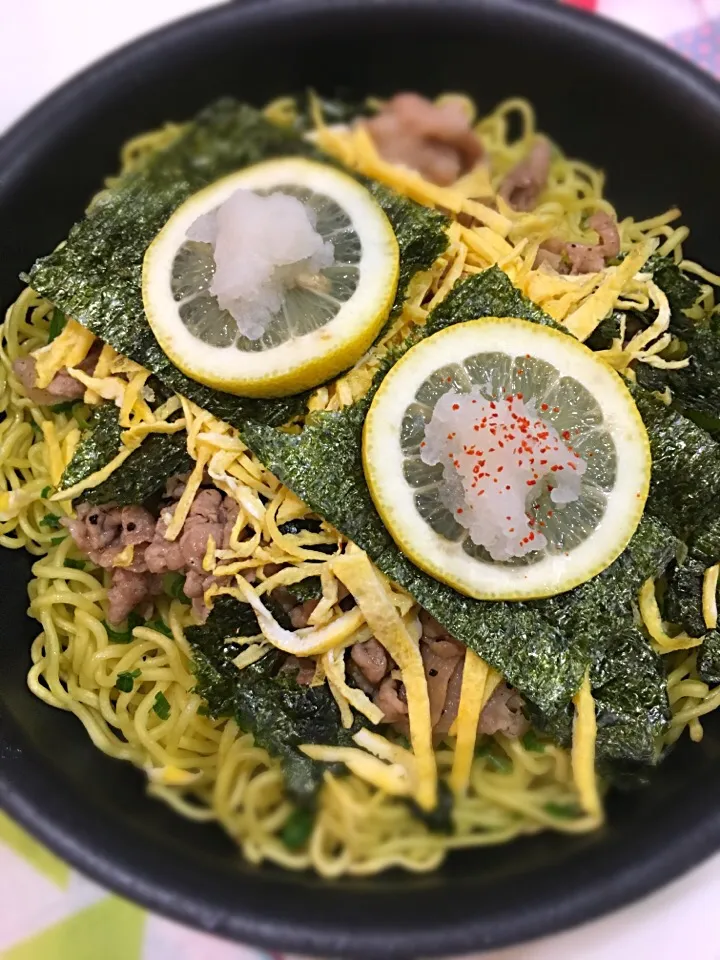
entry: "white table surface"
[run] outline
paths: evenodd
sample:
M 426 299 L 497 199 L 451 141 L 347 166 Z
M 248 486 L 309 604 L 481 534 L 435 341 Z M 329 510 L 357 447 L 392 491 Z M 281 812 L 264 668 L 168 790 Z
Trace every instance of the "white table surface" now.
M 214 0 L 125 0 L 113 10 L 106 0 L 0 0 L 0 132 L 6 128 L 36 101 L 74 73 L 107 52 L 170 19 L 213 5 Z M 686 876 L 652 896 L 609 917 L 561 935 L 489 955 L 494 960 L 664 960 L 691 957 L 695 960 L 720 960 L 720 940 L 717 936 L 716 918 L 720 904 L 720 855 L 715 856 Z M 675 0 L 655 0 L 659 3 L 675 4 Z

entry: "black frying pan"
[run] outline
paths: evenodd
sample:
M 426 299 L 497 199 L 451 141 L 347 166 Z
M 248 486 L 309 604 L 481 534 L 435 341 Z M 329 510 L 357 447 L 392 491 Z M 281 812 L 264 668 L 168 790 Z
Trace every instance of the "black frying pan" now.
M 483 110 L 510 94 L 532 97 L 543 127 L 569 151 L 607 169 L 610 196 L 621 214 L 648 215 L 678 203 L 693 231 L 689 251 L 716 269 L 720 263 L 720 232 L 714 210 L 720 161 L 720 89 L 715 82 L 661 48 L 608 23 L 556 6 L 512 0 L 276 0 L 261 0 L 211 10 L 158 31 L 87 70 L 43 103 L 0 141 L 0 300 L 7 305 L 20 289 L 18 274 L 62 238 L 106 173 L 115 169 L 119 144 L 133 133 L 188 116 L 211 99 L 227 93 L 256 102 L 310 85 L 327 93 L 340 86 L 355 94 L 389 94 L 399 89 L 469 91 Z M 434 874 L 416 877 L 394 872 L 370 879 L 335 882 L 245 864 L 219 829 L 186 822 L 145 794 L 142 774 L 97 752 L 78 721 L 40 703 L 25 688 L 30 643 L 39 628 L 25 617 L 28 557 L 0 550 L 0 805 L 74 866 L 121 893 L 194 926 L 267 947 L 335 957 L 400 958 L 456 954 L 516 942 L 577 924 L 639 897 L 697 863 L 720 845 L 720 724 L 709 723 L 701 745 L 681 744 L 644 792 L 610 797 L 608 826 L 598 834 L 575 839 L 545 834 L 506 846 L 457 854 Z

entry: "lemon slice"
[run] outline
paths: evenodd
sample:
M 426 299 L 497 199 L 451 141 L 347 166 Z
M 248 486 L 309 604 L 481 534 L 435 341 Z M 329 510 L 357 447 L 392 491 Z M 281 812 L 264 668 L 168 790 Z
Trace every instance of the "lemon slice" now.
M 327 165 L 290 157 L 266 162 L 227 176 L 194 195 L 178 208 L 146 251 L 143 267 L 143 299 L 147 318 L 164 352 L 187 376 L 216 389 L 253 397 L 271 397 L 296 393 L 330 379 L 356 362 L 373 342 L 388 316 L 398 284 L 399 248 L 389 220 L 369 192 L 349 176 Z M 202 216 L 215 212 L 239 191 L 249 191 L 264 198 L 283 193 L 301 202 L 323 242 L 330 245 L 332 263 L 310 276 L 298 277 L 286 287 L 261 336 L 254 340 L 241 333 L 236 318 L 220 306 L 210 287 L 217 269 L 212 244 L 187 238 Z M 283 241 L 284 223 L 261 224 L 274 246 Z M 247 270 L 249 257 L 238 268 Z
M 373 501 L 397 545 L 417 566 L 466 595 L 482 599 L 520 600 L 556 595 L 592 578 L 612 563 L 626 547 L 641 518 L 649 487 L 651 460 L 647 434 L 633 400 L 619 375 L 573 337 L 526 321 L 509 318 L 489 318 L 456 324 L 418 343 L 392 368 L 377 392 L 366 419 L 363 440 L 363 465 Z

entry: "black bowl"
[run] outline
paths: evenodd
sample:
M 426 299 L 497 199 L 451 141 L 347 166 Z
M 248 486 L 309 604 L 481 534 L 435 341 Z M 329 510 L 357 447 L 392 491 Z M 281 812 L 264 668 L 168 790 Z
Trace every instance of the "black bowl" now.
M 710 211 L 720 167 L 720 90 L 713 80 L 638 36 L 569 10 L 517 0 L 342 2 L 331 0 L 230 4 L 173 25 L 131 45 L 74 79 L 17 125 L 0 144 L 0 300 L 7 304 L 19 291 L 18 273 L 60 241 L 106 173 L 115 169 L 118 147 L 128 136 L 171 119 L 181 119 L 222 93 L 258 102 L 305 86 L 387 94 L 399 89 L 470 91 L 482 109 L 511 94 L 531 96 L 542 125 L 571 152 L 608 170 L 610 196 L 622 214 L 647 215 L 678 203 L 692 229 L 691 253 L 711 265 L 720 263 L 720 233 Z M 29 559 L 19 554 L 0 550 L 0 617 L 5 625 L 0 648 L 0 801 L 10 814 L 74 866 L 130 898 L 196 927 L 267 947 L 335 957 L 398 958 L 455 954 L 517 942 L 575 924 L 634 900 L 695 864 L 720 845 L 720 726 L 711 723 L 701 745 L 682 744 L 643 792 L 610 797 L 608 827 L 594 835 L 576 839 L 545 834 L 498 848 L 457 854 L 432 875 L 416 877 L 394 872 L 365 880 L 328 881 L 245 864 L 219 829 L 185 822 L 145 794 L 142 774 L 97 752 L 78 721 L 33 699 L 25 686 L 29 646 L 38 626 L 25 617 Z

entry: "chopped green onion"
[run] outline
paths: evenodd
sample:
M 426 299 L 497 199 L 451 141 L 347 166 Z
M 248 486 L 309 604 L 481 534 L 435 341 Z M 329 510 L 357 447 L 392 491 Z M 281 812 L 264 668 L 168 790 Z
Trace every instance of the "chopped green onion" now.
M 513 766 L 512 761 L 506 754 L 499 751 L 496 747 L 492 740 L 488 740 L 475 751 L 476 756 L 487 759 L 489 764 L 498 771 L 506 773 L 511 772 Z
M 127 627 L 123 630 L 114 630 L 104 619 L 103 624 L 106 630 L 108 637 L 112 642 L 124 644 L 130 643 L 133 639 L 132 635 L 133 629 L 137 626 L 144 625 L 145 621 L 136 612 L 131 612 L 127 619 Z
M 59 537 L 51 538 L 50 543 L 52 546 L 56 546 L 62 543 L 67 538 L 64 536 Z
M 84 570 L 86 567 L 86 562 L 81 560 L 77 560 L 72 558 L 66 558 L 64 562 L 64 566 L 73 569 L 80 570 Z
M 52 487 L 48 485 L 43 488 L 40 494 L 41 499 L 47 499 L 47 498 L 50 494 L 52 490 Z
M 77 403 L 82 402 L 79 400 L 70 400 L 55 404 L 50 406 L 50 410 L 54 413 L 61 413 L 70 412 Z
M 157 692 L 153 706 L 153 710 L 161 720 L 167 720 L 170 714 L 171 707 L 169 702 L 162 692 Z
M 539 739 L 534 731 L 530 729 L 522 738 L 522 745 L 527 751 L 532 752 L 543 753 L 545 750 L 545 744 Z
M 581 815 L 581 810 L 573 803 L 564 804 L 549 802 L 544 805 L 545 812 L 559 819 L 575 819 Z
M 139 677 L 141 672 L 139 668 L 132 671 L 124 671 L 119 673 L 115 684 L 116 688 L 121 692 L 128 693 L 132 691 L 134 687 L 134 680 Z
M 59 529 L 61 525 L 61 518 L 55 514 L 49 513 L 38 522 L 41 527 L 47 526 L 55 530 Z
M 48 342 L 52 342 L 63 330 L 67 323 L 67 318 L 64 312 L 59 307 L 54 307 L 52 313 L 49 326 Z
M 159 620 L 145 622 L 145 626 L 149 629 L 155 630 L 168 638 L 172 639 L 173 635 L 171 630 L 168 625 L 163 622 L 160 618 Z
M 174 572 L 163 575 L 163 589 L 166 594 L 175 599 L 177 599 L 184 603 L 191 604 L 191 599 L 186 596 L 183 589 L 185 581 L 184 575 Z
M 297 850 L 303 847 L 307 842 L 312 832 L 315 818 L 313 811 L 303 808 L 297 808 L 292 812 L 282 828 L 281 834 L 281 838 L 284 844 L 291 850 Z

